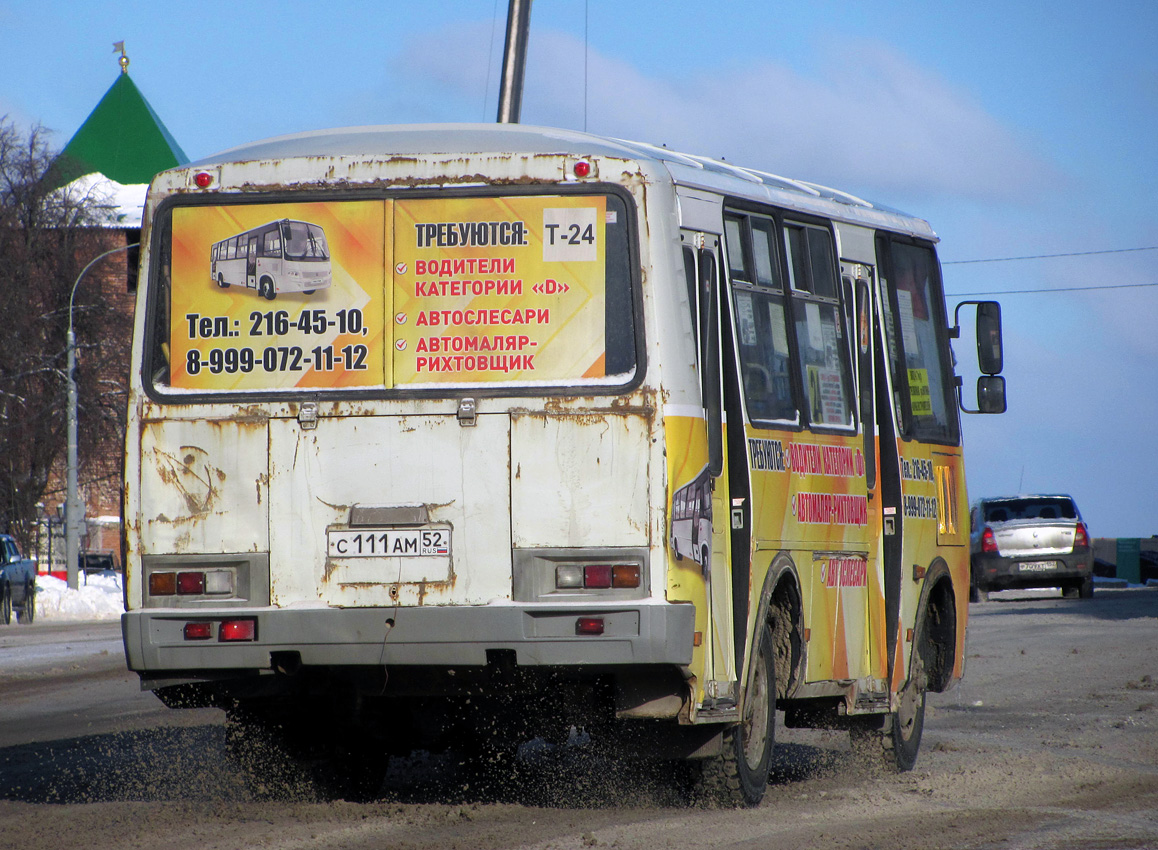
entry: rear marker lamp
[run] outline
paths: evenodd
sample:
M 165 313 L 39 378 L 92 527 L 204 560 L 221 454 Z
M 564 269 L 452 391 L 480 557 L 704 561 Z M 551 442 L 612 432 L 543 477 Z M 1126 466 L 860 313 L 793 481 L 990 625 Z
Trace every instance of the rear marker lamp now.
M 612 587 L 612 566 L 608 564 L 601 564 L 599 565 L 587 565 L 583 567 L 584 575 L 584 584 L 586 588 L 602 589 Z
M 149 575 L 148 583 L 149 587 L 149 592 L 151 596 L 166 596 L 175 594 L 177 586 L 177 574 L 173 572 L 154 572 Z
M 205 573 L 199 572 L 181 572 L 177 574 L 176 579 L 177 591 L 178 595 L 201 595 L 205 593 Z
M 579 617 L 576 622 L 576 634 L 583 636 L 597 636 L 604 634 L 604 619 L 601 617 Z
M 564 564 L 556 566 L 556 588 L 579 588 L 583 587 L 583 570 L 580 565 L 570 564 Z
M 203 189 L 208 188 L 213 182 L 213 176 L 207 172 L 199 172 L 192 178 L 196 186 Z
M 209 640 L 212 636 L 212 622 L 189 622 L 184 625 L 183 633 L 185 640 Z
M 580 160 L 574 163 L 573 170 L 576 177 L 583 178 L 590 176 L 592 169 L 590 162 L 584 160 Z
M 638 588 L 640 585 L 640 566 L 637 564 L 621 564 L 613 566 L 613 571 L 612 586 L 618 588 Z
M 232 572 L 228 570 L 210 570 L 205 573 L 205 593 L 217 595 L 231 594 L 233 590 Z
M 224 642 L 237 641 L 254 641 L 256 637 L 256 619 L 236 619 L 234 620 L 226 620 L 221 623 L 219 634 L 219 639 Z

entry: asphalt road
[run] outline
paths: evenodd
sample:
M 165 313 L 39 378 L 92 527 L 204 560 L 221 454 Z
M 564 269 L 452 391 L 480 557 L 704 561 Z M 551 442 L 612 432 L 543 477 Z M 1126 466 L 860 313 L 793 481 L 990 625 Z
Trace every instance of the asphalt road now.
M 1158 589 L 1099 590 L 1092 600 L 1065 600 L 1055 592 L 1004 593 L 971 607 L 966 680 L 950 693 L 931 696 L 921 755 L 915 771 L 900 775 L 875 774 L 852 759 L 846 734 L 779 729 L 774 777 L 762 806 L 737 812 L 697 808 L 672 795 L 668 778 L 633 765 L 600 760 L 577 748 L 530 752 L 512 785 L 483 793 L 464 788 L 445 759 L 417 759 L 395 765 L 378 800 L 366 804 L 257 800 L 224 756 L 223 716 L 215 710 L 171 711 L 143 692 L 124 667 L 117 624 L 0 626 L 0 848 L 230 848 L 255 845 L 270 848 L 686 848 L 1013 848 L 1158 848 Z

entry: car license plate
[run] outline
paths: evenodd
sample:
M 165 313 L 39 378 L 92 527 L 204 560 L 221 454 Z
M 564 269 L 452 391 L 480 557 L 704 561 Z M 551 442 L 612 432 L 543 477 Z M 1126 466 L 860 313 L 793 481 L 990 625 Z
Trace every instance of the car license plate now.
M 1057 568 L 1057 563 L 1053 561 L 1036 561 L 1034 562 L 1024 562 L 1019 565 L 1019 572 L 1045 572 L 1053 570 Z
M 450 528 L 380 529 L 333 530 L 327 531 L 327 550 L 329 558 L 431 557 L 450 556 L 451 534 Z

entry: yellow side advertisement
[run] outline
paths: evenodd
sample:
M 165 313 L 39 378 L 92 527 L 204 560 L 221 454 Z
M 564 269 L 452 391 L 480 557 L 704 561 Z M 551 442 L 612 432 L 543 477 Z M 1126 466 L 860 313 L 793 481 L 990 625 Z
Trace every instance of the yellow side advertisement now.
M 401 200 L 396 203 L 393 262 L 393 371 L 395 386 L 500 382 L 550 383 L 605 375 L 605 253 L 606 199 L 601 196 L 523 196 Z
M 383 386 L 386 381 L 384 347 L 384 253 L 390 222 L 382 200 L 364 202 L 259 204 L 178 207 L 173 214 L 169 332 L 170 386 L 181 389 L 226 391 Z

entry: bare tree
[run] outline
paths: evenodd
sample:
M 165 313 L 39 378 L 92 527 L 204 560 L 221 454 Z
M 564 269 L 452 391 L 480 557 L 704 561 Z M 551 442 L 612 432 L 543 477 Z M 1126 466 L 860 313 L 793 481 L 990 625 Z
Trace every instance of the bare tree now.
M 56 158 L 48 143 L 48 131 L 38 125 L 24 132 L 5 116 L 0 119 L 0 507 L 0 528 L 7 528 L 29 551 L 37 520 L 37 503 L 64 501 L 59 492 L 67 439 L 66 410 L 66 336 L 69 320 L 69 297 L 78 274 L 97 254 L 124 243 L 124 232 L 107 228 L 107 200 L 72 187 L 52 188 L 47 176 Z M 75 297 L 74 324 L 77 337 L 78 449 L 82 488 L 108 483 L 119 487 L 120 464 L 131 318 L 105 293 L 124 289 L 124 256 L 116 255 L 89 272 Z

